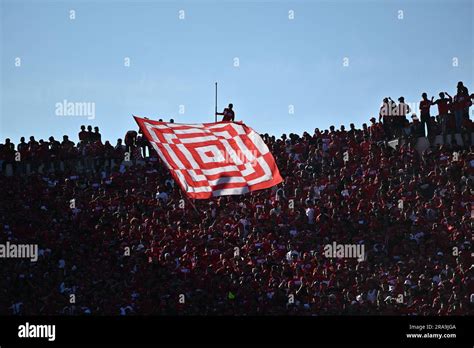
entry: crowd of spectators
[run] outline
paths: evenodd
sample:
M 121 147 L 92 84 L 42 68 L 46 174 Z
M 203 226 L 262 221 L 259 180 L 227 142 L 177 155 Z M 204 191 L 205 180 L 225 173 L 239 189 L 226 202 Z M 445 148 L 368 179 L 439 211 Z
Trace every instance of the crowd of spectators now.
M 61 143 L 50 137 L 49 142 L 22 139 L 16 148 L 8 140 L 2 146 L 0 161 L 13 164 L 18 151 L 21 156 L 12 176 L 0 175 L 0 243 L 38 243 L 40 250 L 39 261 L 5 259 L 0 270 L 0 314 L 128 315 L 133 314 L 232 315 L 472 315 L 474 303 L 473 270 L 471 259 L 474 163 L 474 148 L 468 138 L 462 145 L 453 140 L 450 144 L 431 146 L 421 154 L 416 151 L 411 140 L 395 148 L 387 144 L 399 129 L 383 117 L 382 123 L 373 119 L 359 130 L 352 124 L 347 131 L 344 127 L 281 136 L 261 135 L 274 156 L 284 181 L 276 187 L 239 196 L 226 196 L 209 200 L 187 200 L 139 131 L 130 131 L 114 146 L 102 140 L 98 129 L 81 128 L 77 147 L 65 136 Z M 363 260 L 325 257 L 323 247 L 335 241 L 339 244 L 364 244 L 367 257 Z M 131 164 L 125 165 L 122 161 L 127 153 L 133 153 Z M 421 123 L 432 120 L 423 113 Z M 23 163 L 31 165 L 27 176 Z M 408 127 L 417 128 L 415 119 Z
M 457 92 L 454 97 L 451 97 L 448 92 L 439 92 L 439 99 L 435 100 L 433 95 L 429 100 L 426 92 L 422 94 L 422 99 L 418 104 L 420 118 L 415 113 L 411 114 L 411 123 L 406 117 L 413 111 L 405 101 L 403 96 L 398 99 L 398 104 L 389 97 L 384 98 L 379 113 L 379 123 L 381 120 L 384 130 L 385 136 L 390 139 L 401 138 L 407 140 L 413 140 L 420 137 L 428 136 L 429 142 L 434 142 L 436 135 L 442 135 L 444 143 L 448 135 L 461 134 L 463 140 L 470 143 L 470 134 L 474 131 L 474 127 L 469 115 L 469 110 L 472 105 L 474 94 L 469 95 L 468 88 L 460 81 L 457 86 Z M 432 116 L 431 111 L 431 106 L 437 106 L 438 112 L 437 116 Z

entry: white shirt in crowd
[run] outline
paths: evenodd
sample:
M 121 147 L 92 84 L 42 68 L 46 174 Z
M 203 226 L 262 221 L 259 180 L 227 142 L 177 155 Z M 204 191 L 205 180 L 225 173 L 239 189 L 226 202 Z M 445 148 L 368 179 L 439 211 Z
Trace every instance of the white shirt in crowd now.
M 308 219 L 308 224 L 314 224 L 314 208 L 308 207 L 306 210 L 306 215 Z

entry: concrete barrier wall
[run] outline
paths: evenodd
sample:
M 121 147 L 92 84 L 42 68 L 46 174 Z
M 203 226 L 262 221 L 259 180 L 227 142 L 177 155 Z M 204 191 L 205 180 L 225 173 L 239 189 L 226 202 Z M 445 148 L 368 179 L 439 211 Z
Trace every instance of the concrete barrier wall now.
M 429 141 L 428 141 L 427 137 L 419 137 L 415 145 L 415 148 L 420 154 L 427 149 L 430 145 Z M 395 149 L 397 145 L 403 146 L 406 142 L 403 138 L 399 141 L 400 140 L 396 139 L 395 140 L 389 141 L 388 144 L 391 147 Z M 442 134 L 435 137 L 433 145 L 442 145 L 445 143 Z M 454 139 L 455 139 L 457 144 L 464 146 L 464 142 L 460 133 L 454 135 Z M 446 144 L 452 144 L 452 135 L 446 135 Z M 474 143 L 474 133 L 471 133 L 471 143 Z

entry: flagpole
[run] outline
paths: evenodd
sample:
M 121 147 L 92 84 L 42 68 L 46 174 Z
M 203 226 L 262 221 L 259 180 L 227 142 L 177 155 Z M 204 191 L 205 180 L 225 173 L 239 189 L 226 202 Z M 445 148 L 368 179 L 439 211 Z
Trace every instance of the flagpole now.
M 217 82 L 215 82 L 215 122 L 217 122 Z
M 190 198 L 187 197 L 186 192 L 184 195 L 185 198 L 197 214 L 200 215 L 199 212 L 196 207 L 190 199 Z

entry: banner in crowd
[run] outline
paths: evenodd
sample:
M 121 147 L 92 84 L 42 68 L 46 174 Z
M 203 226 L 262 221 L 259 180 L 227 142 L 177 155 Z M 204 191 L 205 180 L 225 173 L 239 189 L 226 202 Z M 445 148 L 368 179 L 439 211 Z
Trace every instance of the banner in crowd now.
M 186 124 L 159 122 L 134 116 L 141 130 L 170 171 L 174 179 L 190 198 L 205 199 L 216 196 L 243 194 L 252 191 L 269 188 L 280 183 L 282 179 L 273 157 L 263 140 L 254 130 L 240 122 L 225 122 L 194 124 Z

